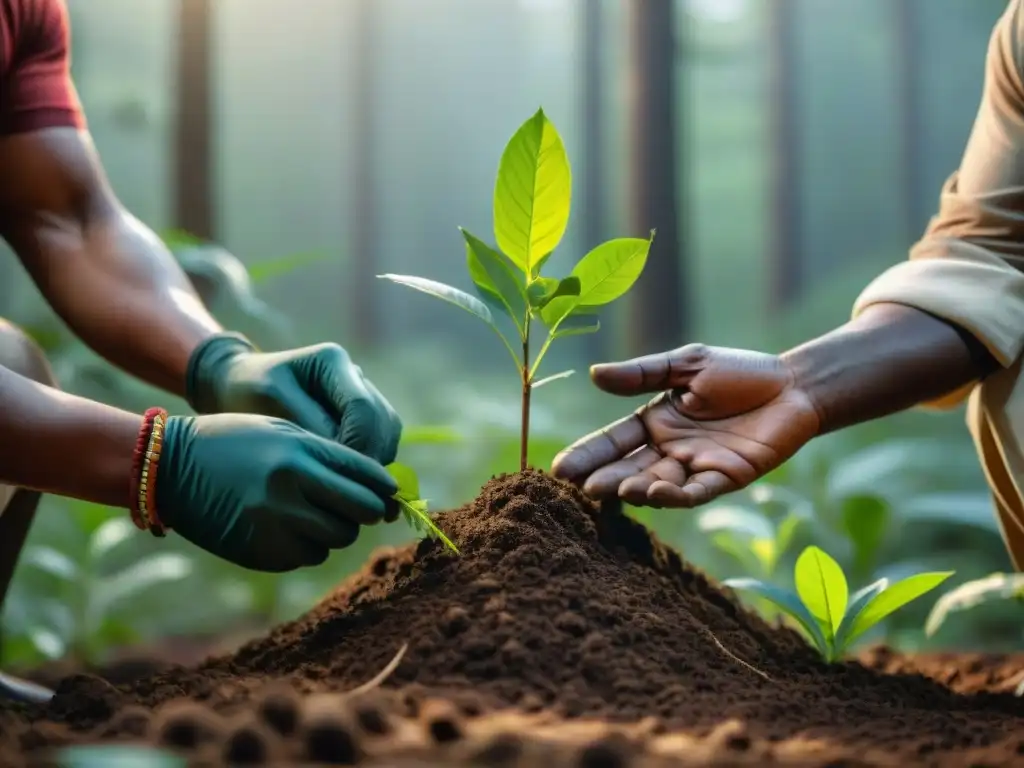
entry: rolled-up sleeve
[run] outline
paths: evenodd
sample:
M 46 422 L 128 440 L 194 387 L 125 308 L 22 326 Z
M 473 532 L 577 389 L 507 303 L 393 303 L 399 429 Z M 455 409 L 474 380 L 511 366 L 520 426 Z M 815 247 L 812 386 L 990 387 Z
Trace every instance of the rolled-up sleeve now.
M 885 271 L 864 290 L 854 305 L 854 316 L 877 303 L 898 303 L 925 311 L 965 330 L 983 343 L 1003 369 L 927 405 L 947 408 L 970 396 L 967 420 L 987 477 L 1006 543 L 1016 567 L 1024 570 L 1024 378 L 1021 374 L 1021 358 L 1024 351 L 1024 79 L 1024 11 L 1021 0 L 1011 0 L 992 33 L 986 59 L 982 100 L 961 164 L 943 186 L 939 209 L 907 260 Z
M 1005 368 L 1020 356 L 1024 345 L 1024 85 L 1021 78 L 1024 19 L 1021 0 L 1012 0 L 993 31 L 987 53 L 982 101 L 960 167 L 942 187 L 939 210 L 919 242 L 911 250 L 909 260 L 886 271 L 865 289 L 855 304 L 855 315 L 873 304 L 885 302 L 910 305 L 951 322 L 976 336 Z

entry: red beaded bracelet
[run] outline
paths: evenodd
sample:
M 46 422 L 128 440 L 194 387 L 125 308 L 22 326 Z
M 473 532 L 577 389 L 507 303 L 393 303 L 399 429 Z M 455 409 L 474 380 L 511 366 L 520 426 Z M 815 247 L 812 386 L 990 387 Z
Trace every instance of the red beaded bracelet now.
M 163 537 L 166 531 L 156 512 L 155 493 L 156 476 L 163 439 L 163 432 L 168 412 L 161 408 L 150 408 L 144 415 L 134 451 L 129 503 L 133 522 L 141 530 L 148 530 L 156 536 Z

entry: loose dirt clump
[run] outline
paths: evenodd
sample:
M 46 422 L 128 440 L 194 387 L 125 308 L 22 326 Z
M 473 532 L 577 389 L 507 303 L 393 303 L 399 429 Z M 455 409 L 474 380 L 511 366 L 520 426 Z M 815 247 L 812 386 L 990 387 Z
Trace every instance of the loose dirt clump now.
M 193 668 L 176 668 L 115 687 L 86 676 L 66 679 L 48 708 L 11 710 L 18 727 L 4 730 L 23 752 L 52 744 L 45 728 L 59 728 L 63 742 L 129 739 L 158 743 L 206 761 L 257 764 L 286 760 L 369 765 L 384 757 L 435 757 L 439 764 L 622 766 L 681 764 L 758 764 L 771 760 L 793 764 L 1015 764 L 1024 759 L 1024 703 L 1008 693 L 959 693 L 881 651 L 872 660 L 888 675 L 855 662 L 825 666 L 793 630 L 768 625 L 625 515 L 602 514 L 573 488 L 534 471 L 492 479 L 476 500 L 437 519 L 463 553 L 456 557 L 433 540 L 382 552 L 306 615 L 229 654 Z M 387 666 L 404 643 L 408 650 L 379 691 L 344 696 Z

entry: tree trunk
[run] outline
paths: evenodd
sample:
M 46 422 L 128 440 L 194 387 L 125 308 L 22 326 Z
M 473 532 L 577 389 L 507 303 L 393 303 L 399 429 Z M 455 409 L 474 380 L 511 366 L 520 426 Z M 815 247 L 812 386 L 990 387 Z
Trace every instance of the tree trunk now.
M 175 132 L 175 207 L 174 218 L 176 227 L 203 239 L 212 240 L 216 239 L 216 216 L 214 199 L 215 173 L 212 149 L 213 137 L 212 111 L 213 7 L 211 0 L 179 0 L 179 18 L 177 64 L 177 110 Z
M 771 165 L 769 184 L 771 242 L 769 252 L 769 311 L 771 316 L 785 309 L 801 294 L 803 287 L 801 178 L 798 86 L 796 79 L 796 18 L 799 11 L 796 0 L 771 0 L 768 6 L 768 57 L 770 118 L 769 153 Z
M 898 107 L 900 111 L 899 139 L 900 177 L 901 195 L 906 219 L 905 224 L 908 242 L 918 240 L 929 216 L 927 202 L 924 196 L 922 173 L 924 168 L 918 146 L 922 134 L 919 67 L 920 57 L 920 19 L 916 0 L 892 0 L 891 5 L 894 16 L 894 48 Z
M 354 164 L 352 175 L 354 198 L 352 213 L 352 249 L 350 253 L 350 275 L 347 289 L 349 318 L 346 341 L 351 347 L 364 350 L 373 346 L 380 340 L 382 329 L 378 309 L 376 280 L 377 268 L 378 193 L 375 169 L 376 145 L 376 91 L 378 87 L 376 60 L 381 15 L 380 0 L 356 0 L 353 8 L 355 15 L 355 44 L 352 51 L 355 82 L 355 96 L 351 116 L 352 153 Z
M 629 32 L 630 100 L 630 162 L 629 207 L 631 235 L 645 238 L 652 229 L 657 231 L 645 271 L 630 296 L 629 354 L 642 354 L 674 348 L 688 339 L 691 318 L 685 290 L 683 265 L 686 261 L 680 231 L 681 208 L 677 183 L 678 170 L 676 109 L 677 99 L 677 49 L 675 0 L 626 0 Z
M 603 242 L 606 237 L 607 200 L 604 143 L 604 100 L 605 82 L 602 63 L 604 50 L 603 19 L 603 0 L 579 0 L 578 7 L 581 59 L 580 73 L 581 80 L 582 146 L 581 225 L 583 251 L 586 252 Z M 605 332 L 582 337 L 586 342 L 586 353 L 592 362 L 605 358 L 608 348 Z

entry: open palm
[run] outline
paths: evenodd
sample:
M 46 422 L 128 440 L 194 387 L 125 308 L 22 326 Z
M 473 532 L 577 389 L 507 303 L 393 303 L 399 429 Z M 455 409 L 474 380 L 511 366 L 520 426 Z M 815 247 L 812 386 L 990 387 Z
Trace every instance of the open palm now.
M 596 385 L 612 394 L 627 395 L 661 392 L 636 412 L 576 441 L 557 457 L 552 468 L 555 475 L 580 485 L 592 498 L 618 497 L 636 506 L 693 507 L 744 487 L 781 464 L 817 433 L 820 421 L 811 399 L 796 386 L 792 373 L 778 357 L 749 351 L 690 345 L 673 351 L 593 368 L 591 374 Z

